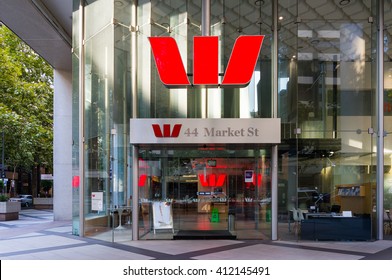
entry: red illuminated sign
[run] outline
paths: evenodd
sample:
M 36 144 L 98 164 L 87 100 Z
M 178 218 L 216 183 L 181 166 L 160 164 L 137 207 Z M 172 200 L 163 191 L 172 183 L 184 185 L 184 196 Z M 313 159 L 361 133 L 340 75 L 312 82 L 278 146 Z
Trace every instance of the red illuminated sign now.
M 72 187 L 74 188 L 78 188 L 80 183 L 80 177 L 78 176 L 74 176 L 72 179 Z
M 219 187 L 223 186 L 224 183 L 226 178 L 226 174 L 221 174 L 217 175 L 215 174 L 211 174 L 206 176 L 203 174 L 199 174 L 199 178 L 200 182 L 203 187 Z
M 141 174 L 143 175 L 140 175 L 138 182 L 138 186 L 141 187 L 145 186 L 145 184 L 147 180 L 147 175 L 145 174 Z
M 219 40 L 217 36 L 200 36 L 194 37 L 193 53 L 193 83 L 189 81 L 176 41 L 171 37 L 149 37 L 159 76 L 163 84 L 170 88 L 176 87 L 197 86 L 217 86 L 226 87 L 230 86 L 243 87 L 248 85 L 251 79 L 257 60 L 264 37 L 264 35 L 256 35 L 252 36 L 246 35 L 238 37 L 235 43 L 221 84 L 219 84 L 219 57 Z

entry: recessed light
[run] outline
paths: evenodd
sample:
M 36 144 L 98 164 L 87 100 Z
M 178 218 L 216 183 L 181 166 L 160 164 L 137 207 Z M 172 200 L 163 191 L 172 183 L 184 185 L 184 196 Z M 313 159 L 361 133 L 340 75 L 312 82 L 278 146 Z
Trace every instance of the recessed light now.
M 117 7 L 121 7 L 125 5 L 124 4 L 122 1 L 114 1 L 114 5 Z
M 320 40 L 318 39 L 312 39 L 310 43 L 313 45 L 316 45 L 320 43 Z
M 349 0 L 342 0 L 338 3 L 342 6 L 345 6 L 349 4 L 351 1 Z

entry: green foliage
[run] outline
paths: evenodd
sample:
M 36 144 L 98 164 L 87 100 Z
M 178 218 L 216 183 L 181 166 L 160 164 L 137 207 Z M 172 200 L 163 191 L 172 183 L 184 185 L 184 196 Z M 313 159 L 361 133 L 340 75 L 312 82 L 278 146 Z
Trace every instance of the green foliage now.
M 53 70 L 44 60 L 4 26 L 0 26 L 0 133 L 4 131 L 5 143 L 5 164 L 14 168 L 20 168 L 28 170 L 37 165 L 52 165 L 53 113 Z
M 7 195 L 1 194 L 0 195 L 0 202 L 5 202 L 9 200 L 9 197 Z

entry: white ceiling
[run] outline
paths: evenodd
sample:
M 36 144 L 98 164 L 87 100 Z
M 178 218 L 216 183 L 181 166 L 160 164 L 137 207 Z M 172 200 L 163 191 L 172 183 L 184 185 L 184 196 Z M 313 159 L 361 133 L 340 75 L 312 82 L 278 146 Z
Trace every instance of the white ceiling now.
M 71 46 L 72 24 L 72 0 L 0 0 L 0 20 L 23 40 L 33 49 L 50 63 L 54 68 L 71 71 Z

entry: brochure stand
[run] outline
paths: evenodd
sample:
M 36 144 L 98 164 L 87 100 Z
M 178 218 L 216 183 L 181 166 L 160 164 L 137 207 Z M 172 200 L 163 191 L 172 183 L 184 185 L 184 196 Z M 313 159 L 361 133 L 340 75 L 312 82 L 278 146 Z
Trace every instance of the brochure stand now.
M 173 220 L 172 209 L 172 204 L 169 202 L 153 202 L 152 204 L 153 216 L 153 225 L 154 235 L 156 232 L 156 230 L 165 229 L 171 229 L 174 234 Z

